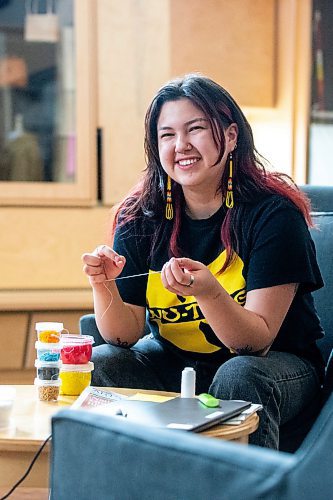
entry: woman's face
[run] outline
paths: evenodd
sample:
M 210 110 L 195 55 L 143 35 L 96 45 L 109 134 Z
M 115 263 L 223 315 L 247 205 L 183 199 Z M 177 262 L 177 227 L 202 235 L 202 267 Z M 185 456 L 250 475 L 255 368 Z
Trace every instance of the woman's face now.
M 182 186 L 184 190 L 188 189 L 203 190 L 207 188 L 214 191 L 218 188 L 229 152 L 234 150 L 237 140 L 237 127 L 234 123 L 224 131 L 225 139 L 225 150 L 222 160 L 215 166 L 219 151 L 214 141 L 211 126 L 204 113 L 186 97 L 175 101 L 169 101 L 163 104 L 157 124 L 158 142 L 159 155 L 162 166 L 165 171 L 171 178 Z

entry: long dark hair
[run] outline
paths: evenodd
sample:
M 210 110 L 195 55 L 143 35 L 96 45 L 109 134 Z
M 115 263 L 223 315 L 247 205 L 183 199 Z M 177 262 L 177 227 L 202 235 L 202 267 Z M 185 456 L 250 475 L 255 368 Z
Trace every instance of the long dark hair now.
M 145 119 L 145 135 L 144 142 L 146 158 L 146 168 L 140 182 L 119 205 L 114 222 L 113 231 L 117 224 L 124 224 L 142 215 L 156 220 L 157 226 L 155 236 L 166 223 L 172 223 L 172 229 L 169 247 L 169 254 L 178 257 L 183 255 L 178 243 L 182 219 L 181 215 L 185 202 L 182 189 L 176 182 L 172 182 L 172 196 L 174 207 L 174 219 L 170 222 L 165 219 L 166 184 L 167 176 L 159 160 L 157 125 L 162 106 L 166 102 L 187 98 L 203 112 L 209 121 L 214 139 L 219 151 L 218 163 L 224 154 L 225 146 L 223 131 L 232 123 L 236 123 L 238 127 L 237 147 L 233 153 L 233 179 L 234 207 L 228 210 L 221 228 L 221 240 L 227 252 L 227 257 L 222 271 L 229 265 L 238 246 L 237 231 L 242 212 L 246 204 L 255 202 L 259 197 L 271 194 L 279 194 L 289 199 L 300 210 L 308 224 L 311 225 L 310 206 L 309 200 L 297 187 L 290 177 L 285 174 L 269 171 L 264 167 L 269 164 L 256 150 L 250 125 L 236 102 L 224 88 L 207 77 L 197 74 L 190 74 L 170 81 L 157 92 L 147 111 Z M 224 169 L 219 188 L 224 200 L 227 193 L 228 169 Z M 152 242 L 151 252 L 153 252 L 156 238 Z

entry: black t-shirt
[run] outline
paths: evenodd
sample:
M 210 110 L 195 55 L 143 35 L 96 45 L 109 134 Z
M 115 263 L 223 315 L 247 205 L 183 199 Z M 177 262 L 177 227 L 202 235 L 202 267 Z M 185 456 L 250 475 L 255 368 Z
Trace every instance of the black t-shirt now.
M 233 299 L 244 306 L 247 291 L 291 283 L 299 283 L 298 290 L 279 332 L 270 349 L 294 353 L 312 360 L 319 369 L 323 366 L 315 341 L 324 335 L 316 312 L 311 292 L 323 286 L 323 282 L 316 259 L 314 244 L 303 216 L 289 200 L 277 195 L 270 195 L 253 204 L 244 205 L 238 225 L 238 248 L 234 259 L 225 272 L 219 274 L 225 259 L 226 252 L 221 243 L 221 225 L 227 211 L 223 205 L 210 219 L 192 220 L 184 212 L 179 243 L 184 255 L 206 265 Z M 181 350 L 198 359 L 227 360 L 233 355 L 216 336 L 205 319 L 194 297 L 184 297 L 173 294 L 164 288 L 158 272 L 169 258 L 168 253 L 172 221 L 166 221 L 162 229 L 156 234 L 157 228 L 152 220 L 143 216 L 121 227 L 116 230 L 114 249 L 128 260 L 121 277 L 149 272 L 148 276 L 116 280 L 123 301 L 148 308 L 150 328 L 153 334 L 172 349 Z M 151 256 L 151 242 L 157 235 L 157 243 Z

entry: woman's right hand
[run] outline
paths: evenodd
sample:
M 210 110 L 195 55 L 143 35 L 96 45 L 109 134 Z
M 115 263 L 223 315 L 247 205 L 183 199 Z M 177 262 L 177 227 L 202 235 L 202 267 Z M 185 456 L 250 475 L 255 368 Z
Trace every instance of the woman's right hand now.
M 114 279 L 118 277 L 122 271 L 126 262 L 125 257 L 119 255 L 110 247 L 106 245 L 100 245 L 91 253 L 86 253 L 82 255 L 82 260 L 84 264 L 83 269 L 84 273 L 89 277 L 89 281 L 92 286 L 104 283 L 106 281 Z

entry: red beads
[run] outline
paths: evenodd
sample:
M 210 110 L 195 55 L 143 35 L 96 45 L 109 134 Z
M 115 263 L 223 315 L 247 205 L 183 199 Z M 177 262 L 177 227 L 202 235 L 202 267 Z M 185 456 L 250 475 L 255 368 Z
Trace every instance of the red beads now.
M 62 345 L 61 350 L 61 359 L 64 364 L 85 364 L 89 362 L 91 358 L 92 352 L 92 345 L 94 341 L 93 337 L 88 335 L 62 335 L 61 341 Z

